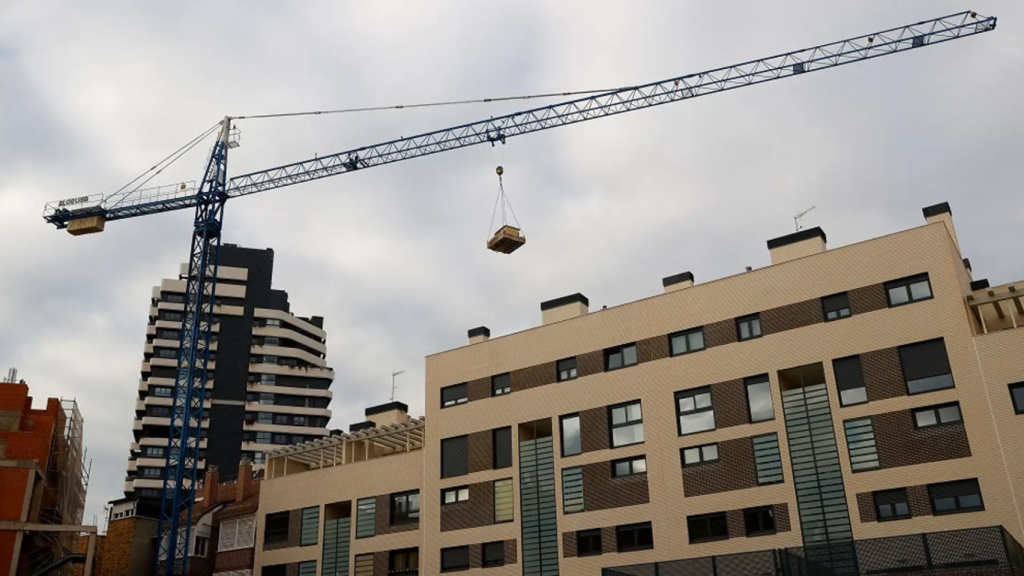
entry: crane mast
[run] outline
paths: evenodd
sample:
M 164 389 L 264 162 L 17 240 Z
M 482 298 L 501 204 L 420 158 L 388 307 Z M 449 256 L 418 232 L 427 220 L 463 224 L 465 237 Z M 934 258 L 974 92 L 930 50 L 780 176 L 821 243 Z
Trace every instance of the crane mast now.
M 218 137 L 198 188 L 186 184 L 106 196 L 98 195 L 67 199 L 46 204 L 43 220 L 75 234 L 103 231 L 105 222 L 191 208 L 195 213 L 171 421 L 163 487 L 155 574 L 186 573 L 197 476 L 198 457 L 212 328 L 215 320 L 214 297 L 225 202 L 229 199 L 373 167 L 481 144 L 505 143 L 508 138 L 786 78 L 933 45 L 994 30 L 997 19 L 969 11 L 725 67 L 644 84 L 368 146 L 227 178 L 227 151 L 237 144 L 233 122 L 246 117 L 227 117 L 220 123 Z

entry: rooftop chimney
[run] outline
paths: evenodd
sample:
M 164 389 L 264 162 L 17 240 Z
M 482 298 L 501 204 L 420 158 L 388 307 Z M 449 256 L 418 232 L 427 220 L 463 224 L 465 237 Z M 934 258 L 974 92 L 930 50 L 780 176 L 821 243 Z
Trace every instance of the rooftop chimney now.
M 365 409 L 365 416 L 367 421 L 371 422 L 377 427 L 405 422 L 409 420 L 408 411 L 408 406 L 402 402 L 394 401 L 389 403 L 377 406 L 371 407 Z
M 784 236 L 772 239 L 767 242 L 771 257 L 771 261 L 773 265 L 824 252 L 826 248 L 826 235 L 820 227 L 816 227 L 809 229 L 803 230 Z
M 582 316 L 588 313 L 589 300 L 585 296 L 580 293 L 570 295 L 547 301 L 541 303 L 542 319 L 542 324 L 544 325 Z
M 690 270 L 682 273 L 664 278 L 663 281 L 664 292 L 666 293 L 685 288 L 692 287 L 694 284 L 694 278 Z
M 240 462 L 238 470 L 238 477 L 236 487 L 235 501 L 240 502 L 252 494 L 253 477 L 252 468 L 252 461 L 247 458 L 243 458 Z
M 923 208 L 922 212 L 928 224 L 942 221 L 944 223 L 958 251 L 959 247 L 955 230 L 953 225 L 951 208 L 947 202 L 943 202 L 938 204 Z
M 469 344 L 475 344 L 489 340 L 490 334 L 490 330 L 485 326 L 482 326 L 468 330 Z

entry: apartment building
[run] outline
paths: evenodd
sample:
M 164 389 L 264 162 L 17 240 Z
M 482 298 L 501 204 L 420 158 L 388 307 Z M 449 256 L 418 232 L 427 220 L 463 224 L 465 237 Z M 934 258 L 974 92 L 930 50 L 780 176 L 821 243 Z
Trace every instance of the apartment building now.
M 926 573 L 1023 574 L 1024 481 L 1024 350 L 1024 281 L 997 286 L 976 277 L 959 247 L 948 204 L 924 208 L 924 226 L 829 250 L 824 231 L 815 228 L 768 241 L 772 265 L 699 285 L 688 271 L 663 279 L 663 294 L 593 312 L 581 293 L 541 303 L 541 326 L 492 340 L 486 327 L 469 330 L 469 345 L 426 358 L 426 433 L 421 449 L 407 451 L 400 435 L 376 448 L 356 435 L 388 435 L 386 424 L 271 453 L 258 519 L 256 573 L 277 575 L 439 573 L 486 568 L 492 575 L 811 574 Z M 417 519 L 415 532 L 392 533 L 393 509 L 406 510 L 414 489 Z
M 274 250 L 250 249 L 227 244 L 221 248 L 214 308 L 215 319 L 200 444 L 200 469 L 216 464 L 222 479 L 235 478 L 240 460 L 252 461 L 256 469 L 263 468 L 265 452 L 279 446 L 297 444 L 326 436 L 334 372 L 326 363 L 326 337 L 321 316 L 302 318 L 290 312 L 287 292 L 272 288 Z M 163 478 L 186 286 L 187 265 L 181 265 L 178 279 L 166 279 L 153 289 L 133 427 L 135 439 L 131 446 L 124 495 L 146 499 L 160 498 Z

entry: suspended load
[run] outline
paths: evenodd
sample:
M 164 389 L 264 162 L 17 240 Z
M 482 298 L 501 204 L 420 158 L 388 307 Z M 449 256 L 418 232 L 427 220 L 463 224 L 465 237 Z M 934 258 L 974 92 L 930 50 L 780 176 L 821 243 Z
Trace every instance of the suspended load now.
M 523 246 L 526 242 L 525 236 L 521 234 L 521 228 L 508 224 L 506 217 L 506 209 L 511 213 L 518 227 L 519 223 L 504 192 L 502 183 L 503 167 L 498 165 L 496 172 L 499 178 L 499 190 L 491 223 L 492 228 L 499 204 L 501 206 L 502 226 L 495 232 L 493 237 L 487 242 L 487 248 L 497 253 L 510 254 Z

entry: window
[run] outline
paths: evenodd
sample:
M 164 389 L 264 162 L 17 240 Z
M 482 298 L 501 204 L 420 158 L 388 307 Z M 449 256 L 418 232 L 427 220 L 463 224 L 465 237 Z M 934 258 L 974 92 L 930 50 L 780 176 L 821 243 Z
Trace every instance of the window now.
M 738 341 L 744 341 L 762 336 L 759 314 L 756 314 L 736 319 Z
M 581 512 L 585 510 L 583 483 L 583 471 L 582 467 L 574 467 L 562 469 L 562 484 L 564 513 L 568 514 L 577 512 Z
M 264 355 L 262 358 L 263 363 L 268 364 L 277 364 L 278 362 L 278 357 L 274 355 Z
M 932 295 L 928 274 L 923 274 L 915 276 L 885 283 L 889 306 L 892 307 L 922 300 L 930 299 Z
M 674 334 L 669 336 L 670 344 L 670 352 L 672 356 L 684 354 L 701 350 L 705 348 L 703 328 L 694 329 Z
M 267 515 L 265 520 L 264 543 L 278 543 L 288 541 L 289 513 L 286 511 Z
M 301 512 L 300 546 L 315 545 L 318 543 L 319 524 L 319 513 L 320 511 L 318 506 L 303 508 Z
M 577 362 L 575 357 L 561 360 L 556 363 L 557 379 L 559 382 L 563 381 L 572 380 L 577 378 Z
M 612 462 L 612 473 L 613 477 L 621 477 L 645 473 L 647 472 L 645 455 L 638 456 L 626 459 L 618 460 Z
M 850 357 L 833 360 L 833 368 L 841 406 L 847 406 L 868 402 L 860 357 L 855 355 Z
M 390 551 L 389 556 L 388 574 L 419 574 L 418 548 L 408 548 L 410 549 L 394 550 Z
M 354 576 L 374 576 L 374 553 L 358 555 L 354 557 Z M 265 569 L 264 570 L 264 576 L 267 576 Z M 284 576 L 283 571 L 281 576 Z
M 602 538 L 600 529 L 593 529 L 580 531 L 576 533 L 577 552 L 577 556 L 586 556 L 602 554 Z
M 452 504 L 458 502 L 469 501 L 469 491 L 468 486 L 462 486 L 442 490 L 442 504 Z
M 258 412 L 257 415 L 258 423 L 263 424 L 273 424 L 273 414 L 268 412 Z
M 273 444 L 281 445 L 285 445 L 289 444 L 288 435 L 284 434 L 273 434 Z
M 305 416 L 298 416 L 298 415 L 293 417 L 292 425 L 297 426 L 306 426 L 307 424 Z
M 962 421 L 962 417 L 958 403 L 945 404 L 947 405 L 933 406 L 914 410 L 913 412 L 916 428 L 922 428 L 944 424 L 957 423 Z
M 509 522 L 514 520 L 514 506 L 513 483 L 511 478 L 494 481 L 493 487 L 495 518 L 495 523 L 500 523 Z
M 605 350 L 605 370 L 609 371 L 637 364 L 637 354 L 635 344 L 629 344 Z
M 854 472 L 879 468 L 879 462 L 871 417 L 844 421 L 844 425 L 851 464 L 851 468 Z
M 167 417 L 171 415 L 171 407 L 165 406 L 154 405 L 149 407 L 149 416 Z
M 504 541 L 498 541 L 482 544 L 482 563 L 483 567 L 503 566 L 505 564 L 504 555 Z
M 261 572 L 262 576 L 286 576 L 287 572 L 287 564 L 276 564 L 278 565 L 267 566 L 263 567 Z M 371 559 L 372 561 L 372 554 Z
M 977 479 L 966 480 L 929 485 L 928 489 L 932 505 L 934 515 L 958 513 L 984 510 L 984 507 Z
M 825 319 L 826 322 L 848 317 L 851 315 L 850 306 L 847 293 L 842 293 L 822 298 L 822 306 Z
M 315 560 L 310 561 L 298 562 L 298 576 L 317 576 L 317 564 Z
M 442 440 L 441 445 L 442 466 L 441 471 L 441 478 L 447 478 L 454 477 L 468 474 L 468 436 L 461 436 Z
M 419 522 L 420 513 L 419 494 L 418 490 L 405 492 L 391 495 L 390 525 L 414 524 Z
M 194 538 L 194 543 L 192 552 L 192 556 L 205 557 L 207 553 L 209 538 L 197 535 Z
M 290 424 L 290 417 L 285 414 L 274 414 L 274 424 L 281 425 L 286 425 Z
M 767 375 L 745 378 L 748 407 L 750 422 L 753 423 L 770 420 L 774 420 L 774 414 L 769 377 Z
M 500 469 L 507 468 L 512 466 L 512 432 L 511 427 L 506 427 L 492 430 L 492 465 L 493 469 Z
M 143 446 L 143 454 L 145 457 L 158 458 L 162 458 L 166 456 L 165 447 L 157 446 Z
M 171 397 L 172 395 L 173 389 L 169 387 L 159 386 L 151 387 L 151 391 L 154 396 L 161 397 Z
M 690 543 L 696 543 L 724 539 L 728 539 L 728 526 L 725 512 L 715 513 L 687 517 L 687 524 Z
M 610 407 L 611 447 L 619 447 L 643 442 L 644 438 L 641 409 L 641 403 L 637 401 L 626 404 Z
M 441 388 L 442 408 L 449 407 L 468 402 L 468 384 L 464 383 Z
M 909 506 L 907 493 L 904 488 L 889 490 L 873 492 L 874 503 L 876 510 L 876 517 L 879 522 L 886 521 L 910 518 L 911 514 Z
M 281 320 L 279 319 L 269 318 L 265 320 L 265 326 L 270 327 L 280 327 L 281 325 Z
M 169 293 L 164 295 L 164 301 L 172 303 L 183 303 L 185 298 L 183 294 Z
M 681 449 L 682 464 L 684 467 L 710 462 L 717 462 L 719 458 L 717 444 L 709 444 L 705 445 Z
M 279 338 L 275 337 L 265 337 L 263 343 L 264 346 L 278 346 L 280 343 Z
M 704 387 L 675 393 L 679 420 L 679 436 L 715 429 L 715 421 L 710 387 Z
M 446 548 L 441 550 L 441 572 L 445 572 L 469 569 L 469 546 L 460 546 L 458 547 Z
M 261 384 L 272 385 L 276 384 L 276 375 L 270 374 L 260 374 L 260 380 Z
M 177 358 L 177 350 L 171 349 L 162 348 L 158 350 L 158 357 L 163 358 Z
M 272 434 L 269 432 L 256 432 L 256 444 L 272 444 L 272 439 L 271 441 Z
M 498 375 L 491 377 L 492 392 L 492 396 L 498 396 L 507 394 L 511 392 L 510 377 L 509 372 L 504 374 Z
M 778 437 L 776 433 L 769 434 L 752 438 L 757 479 L 757 484 L 762 485 L 780 483 L 784 481 Z
M 903 346 L 898 348 L 908 394 L 914 394 L 955 387 L 945 346 L 942 338 Z
M 163 468 L 151 467 L 144 467 L 138 469 L 143 478 L 163 478 Z
M 622 526 L 618 526 L 616 530 L 617 552 L 625 552 L 650 549 L 653 548 L 653 535 L 650 522 Z
M 217 552 L 221 552 L 244 548 L 249 548 L 254 546 L 256 521 L 254 516 L 247 516 L 241 518 L 223 521 L 220 526 Z
M 376 498 L 371 497 L 357 500 L 356 509 L 356 538 L 361 538 L 370 537 L 375 536 Z
M 772 534 L 776 533 L 776 528 L 772 506 L 763 506 L 765 507 L 749 508 L 744 510 L 744 518 L 746 537 Z
M 1009 388 L 1014 408 L 1016 414 L 1020 414 L 1024 413 L 1024 382 L 1018 383 L 1009 385 Z
M 578 414 L 562 416 L 560 420 L 561 428 L 562 457 L 581 454 L 580 418 Z

